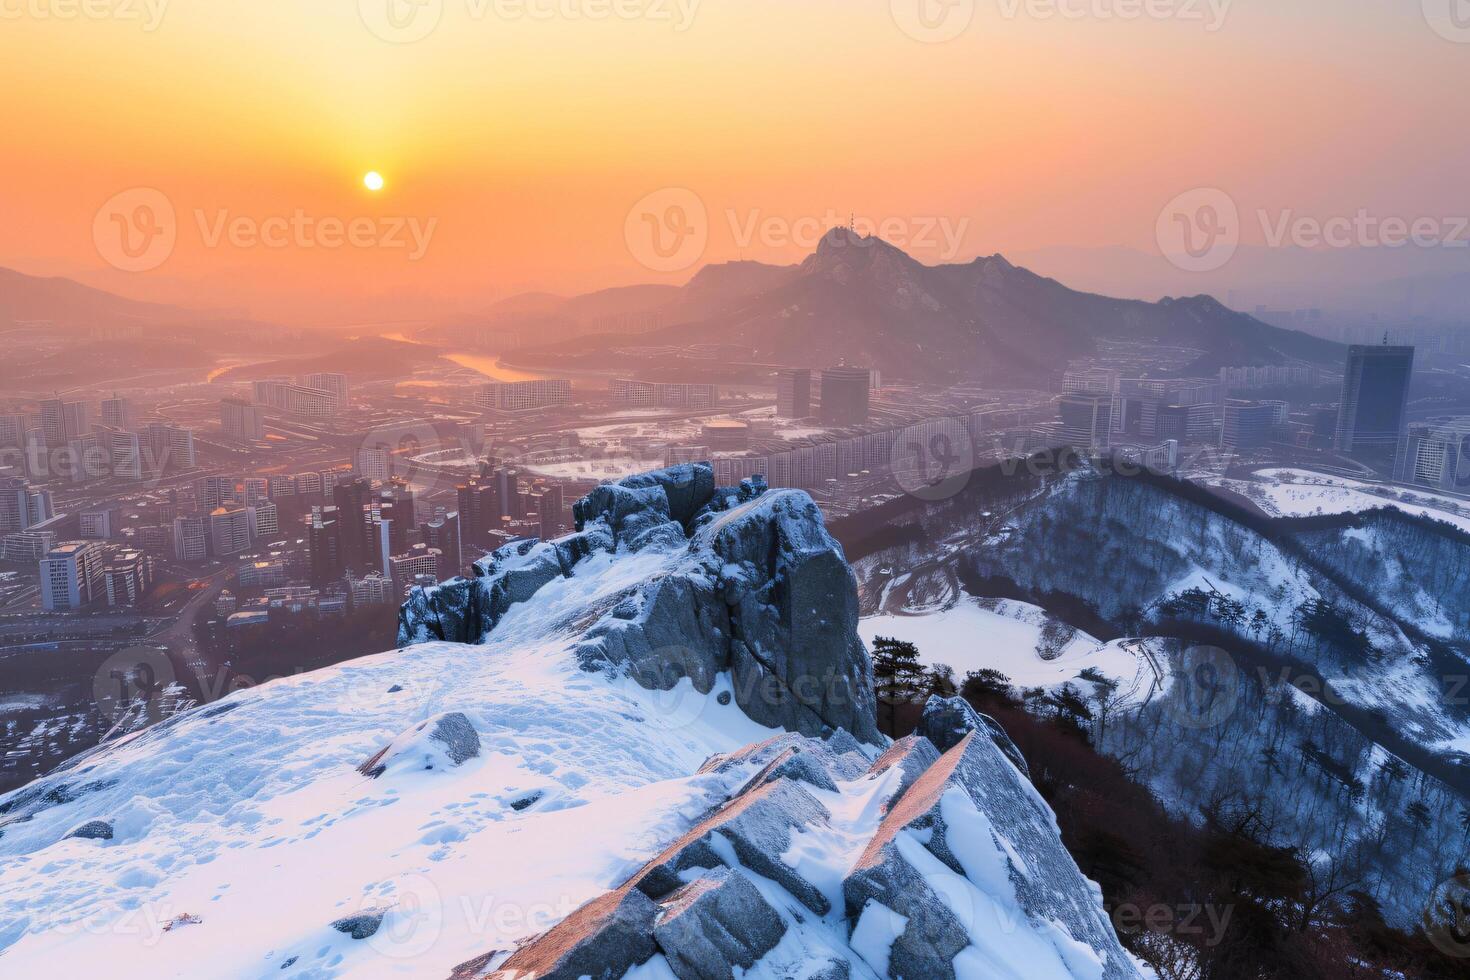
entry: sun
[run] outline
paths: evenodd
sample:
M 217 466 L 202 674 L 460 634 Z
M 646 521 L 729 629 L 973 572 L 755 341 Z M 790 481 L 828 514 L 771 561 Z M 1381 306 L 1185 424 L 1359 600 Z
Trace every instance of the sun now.
M 370 171 L 363 176 L 363 184 L 369 191 L 376 192 L 381 191 L 385 184 L 384 180 L 381 174 L 376 171 Z

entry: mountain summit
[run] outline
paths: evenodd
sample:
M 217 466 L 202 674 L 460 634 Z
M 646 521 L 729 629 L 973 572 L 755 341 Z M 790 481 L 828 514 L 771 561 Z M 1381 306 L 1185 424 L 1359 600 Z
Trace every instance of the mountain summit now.
M 234 694 L 79 757 L 29 787 L 0 798 L 0 957 L 7 975 L 95 976 L 123 963 L 134 976 L 261 977 L 643 978 L 809 980 L 1023 976 L 1045 980 L 1135 980 L 1141 975 L 1104 913 L 1099 890 L 1080 873 L 1011 739 L 962 701 L 932 700 L 917 733 L 894 743 L 876 732 L 870 657 L 855 628 L 856 581 L 811 499 L 800 491 L 769 492 L 759 480 L 717 489 L 708 464 L 651 473 L 602 487 L 577 505 L 578 532 L 556 541 L 516 543 L 478 564 L 475 578 L 416 592 L 402 614 L 402 649 Z
M 1095 353 L 1104 339 L 1196 350 L 1190 371 L 1213 374 L 1220 366 L 1281 363 L 1291 358 L 1325 364 L 1338 360 L 1339 346 L 1298 332 L 1280 329 L 1229 309 L 1208 295 L 1146 303 L 1081 292 L 1012 264 L 999 253 L 967 263 L 927 266 L 885 240 L 836 227 L 825 234 L 806 261 L 785 270 L 736 264 L 707 267 L 665 305 L 677 325 L 647 336 L 671 343 L 734 343 L 752 348 L 755 361 L 816 367 L 845 361 L 880 365 L 893 376 L 934 382 L 970 378 L 1040 379 L 1054 374 L 1065 360 Z M 719 304 L 694 301 L 698 297 L 718 297 Z

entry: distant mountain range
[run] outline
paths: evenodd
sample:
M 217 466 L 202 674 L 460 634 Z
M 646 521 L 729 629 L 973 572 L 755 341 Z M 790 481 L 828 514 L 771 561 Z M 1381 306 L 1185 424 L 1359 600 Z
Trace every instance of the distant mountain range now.
M 65 327 L 98 327 L 143 326 L 177 322 L 194 316 L 190 311 L 177 307 L 132 300 L 64 278 L 30 276 L 10 269 L 0 268 L 0 324 L 12 321 L 46 320 Z
M 1201 353 L 1186 371 L 1213 374 L 1220 366 L 1282 363 L 1290 359 L 1333 365 L 1342 358 L 1341 346 L 1302 333 L 1281 329 L 1231 310 L 1207 295 L 1149 303 L 1079 292 L 993 255 L 963 264 L 926 266 L 887 242 L 839 229 L 827 233 L 814 253 L 798 266 L 780 267 L 747 262 L 707 266 L 683 287 L 659 286 L 606 291 L 563 302 L 555 309 L 559 315 L 607 316 L 639 304 L 660 314 L 664 327 L 646 334 L 646 341 L 659 344 L 728 343 L 751 348 L 755 362 L 807 366 L 847 363 L 879 365 L 896 377 L 937 381 L 962 378 L 1034 377 L 1052 374 L 1067 360 L 1096 352 L 1102 338 L 1194 349 Z M 590 342 L 598 357 L 617 359 L 611 348 L 627 345 L 626 336 Z M 585 338 L 546 350 L 567 357 L 589 352 Z

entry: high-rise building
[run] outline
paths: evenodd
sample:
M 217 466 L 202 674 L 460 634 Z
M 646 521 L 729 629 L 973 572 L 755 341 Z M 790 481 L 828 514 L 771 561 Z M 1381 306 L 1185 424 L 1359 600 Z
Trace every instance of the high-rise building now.
M 492 477 L 476 476 L 457 488 L 458 508 L 461 524 L 462 542 L 482 547 L 489 542 L 489 531 L 499 527 L 501 512 L 497 488 L 498 481 Z
M 100 539 L 104 540 L 112 537 L 113 530 L 112 521 L 112 511 L 107 509 L 96 509 L 82 512 L 79 517 L 79 532 L 81 537 L 85 539 Z
M 344 406 L 334 392 L 298 384 L 286 379 L 270 379 L 253 382 L 253 399 L 257 405 L 267 406 L 287 414 L 308 417 L 327 417 L 335 414 Z
M 1470 494 L 1470 416 L 1437 422 L 1410 425 L 1396 460 L 1395 479 L 1402 483 L 1459 494 Z
M 24 531 L 54 517 L 50 491 L 33 488 L 27 480 L 17 477 L 0 478 L 0 534 Z
M 144 475 L 144 459 L 143 442 L 138 433 L 120 429 L 104 428 L 101 434 L 110 461 L 112 477 L 122 479 L 142 479 Z
M 20 449 L 25 445 L 25 433 L 29 427 L 27 416 L 23 414 L 2 414 L 0 418 L 0 449 Z
M 346 568 L 360 574 L 375 568 L 382 569 L 382 564 L 377 555 L 376 543 L 370 539 L 368 522 L 372 493 L 371 480 L 361 477 L 337 483 L 332 489 L 332 500 L 338 512 L 337 520 L 341 523 L 341 538 L 342 560 Z
M 268 480 L 268 495 L 273 500 L 297 496 L 297 486 L 295 478 L 289 475 L 273 475 Z M 320 479 L 318 475 L 318 487 Z
M 293 480 L 297 496 L 322 497 L 325 489 L 330 490 L 330 485 L 325 482 L 321 473 L 313 472 L 307 472 L 294 475 Z
M 530 381 L 495 383 L 482 386 L 475 394 L 475 402 L 479 407 L 492 411 L 517 412 L 549 407 L 570 405 L 573 399 L 571 381 L 564 379 L 535 379 Z
M 1080 450 L 1092 450 L 1107 449 L 1111 444 L 1113 395 L 1100 393 L 1090 394 L 1077 393 L 1064 395 L 1058 400 L 1058 413 L 1061 426 L 1061 437 L 1069 445 Z
M 265 416 L 261 407 L 239 399 L 230 398 L 220 401 L 220 410 L 223 432 L 227 438 L 240 441 L 259 441 L 265 438 Z
M 438 575 L 440 581 L 454 578 L 463 572 L 460 513 L 456 512 L 447 513 L 441 508 L 437 512 L 434 518 L 424 526 L 424 538 L 429 547 L 440 552 L 442 557 Z
M 616 378 L 609 383 L 609 395 L 615 403 L 632 406 L 664 406 L 696 409 L 711 407 L 718 403 L 718 392 L 715 385 L 707 383 L 677 383 L 653 382 Z
M 1102 369 L 1064 372 L 1062 383 L 1063 394 L 1104 395 L 1114 395 L 1118 393 L 1120 385 L 1120 377 L 1117 371 Z
M 356 460 L 356 470 L 359 475 L 368 479 L 380 482 L 386 482 L 392 477 L 393 452 L 386 443 L 375 443 L 359 448 Z
M 354 606 L 391 604 L 399 600 L 393 595 L 393 580 L 379 572 L 373 572 L 360 579 L 356 578 L 351 579 L 349 584 L 352 601 Z
M 338 410 L 344 409 L 348 406 L 349 398 L 349 389 L 347 376 L 339 373 L 313 373 L 305 376 L 299 380 L 302 387 L 313 390 L 326 392 L 332 395 L 336 402 Z
M 443 560 L 441 553 L 425 544 L 420 543 L 401 554 L 390 556 L 385 574 L 392 580 L 396 596 L 401 597 L 414 585 L 440 582 L 439 572 Z
M 152 560 L 146 553 L 133 549 L 122 549 L 114 552 L 104 563 L 100 572 L 108 607 L 132 607 L 137 605 L 147 593 L 154 580 Z
M 1416 349 L 1406 346 L 1385 346 L 1350 346 L 1348 355 L 1335 441 L 1336 450 L 1386 472 L 1392 472 L 1394 458 L 1405 431 L 1409 393 Z
M 48 531 L 11 532 L 0 537 L 0 559 L 19 562 L 38 562 L 56 545 L 56 533 Z
M 200 515 L 185 515 L 176 518 L 173 524 L 173 542 L 175 559 L 184 562 L 204 561 L 208 553 L 208 528 L 206 516 Z
M 98 599 L 101 591 L 101 572 L 107 548 L 96 541 L 77 541 L 61 544 L 49 551 L 39 564 L 41 601 L 44 608 L 53 611 L 79 609 Z
M 1223 410 L 1221 447 L 1237 450 L 1260 448 L 1270 444 L 1279 413 L 1277 405 L 1253 401 L 1233 400 L 1227 402 Z
M 777 417 L 795 420 L 811 417 L 811 387 L 812 377 L 810 369 L 786 369 L 778 372 L 776 377 L 777 397 Z
M 269 541 L 274 539 L 280 532 L 278 510 L 275 504 L 269 501 L 262 500 L 253 504 L 250 509 L 254 512 L 254 527 L 253 534 L 256 538 Z
M 502 466 L 495 474 L 498 501 L 502 518 L 518 519 L 524 516 L 524 501 L 521 495 L 520 471 Z
M 102 400 L 100 404 L 100 416 L 102 424 L 109 427 L 119 429 L 131 429 L 134 424 L 134 414 L 132 406 L 129 400 L 115 394 L 112 398 Z
M 210 526 L 212 553 L 217 559 L 241 554 L 249 550 L 254 536 L 254 509 L 232 505 L 219 507 L 210 514 Z
M 819 416 L 824 423 L 834 426 L 850 426 L 862 424 L 868 420 L 870 407 L 871 372 L 866 368 L 836 367 L 822 371 Z
M 1212 403 L 1203 402 L 1194 404 L 1157 406 L 1154 423 L 1154 435 L 1159 439 L 1176 440 L 1184 444 L 1213 444 L 1217 437 L 1217 425 L 1218 421 L 1217 406 Z
M 196 506 L 201 513 L 211 514 L 222 505 L 236 501 L 236 478 L 223 476 L 208 476 L 195 481 L 194 490 Z
M 68 441 L 77 438 L 88 431 L 88 416 L 86 403 L 80 402 L 65 402 L 59 398 L 40 401 L 40 428 L 43 434 L 46 446 L 50 449 L 58 449 L 67 445 Z
M 311 584 L 320 587 L 343 578 L 347 568 L 344 552 L 344 526 L 341 520 L 341 512 L 335 506 L 313 507 L 308 523 L 308 544 Z
M 240 500 L 247 505 L 253 505 L 270 499 L 270 480 L 265 477 L 245 477 L 240 484 Z
M 145 431 L 154 472 L 160 474 L 167 472 L 185 472 L 195 467 L 196 461 L 193 433 L 188 429 L 164 423 L 150 423 Z

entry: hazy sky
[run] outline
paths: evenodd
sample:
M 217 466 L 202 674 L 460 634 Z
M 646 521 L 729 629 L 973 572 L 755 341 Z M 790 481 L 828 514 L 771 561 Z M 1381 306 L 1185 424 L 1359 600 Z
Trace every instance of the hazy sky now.
M 928 261 L 1059 245 L 1121 245 L 1154 251 L 1160 208 L 1193 187 L 1223 188 L 1247 215 L 1242 240 L 1260 239 L 1256 211 L 1442 218 L 1470 211 L 1465 91 L 1470 90 L 1470 33 L 1439 14 L 1452 1 L 1344 0 L 1055 0 L 833 0 L 0 0 L 0 81 L 6 93 L 0 148 L 0 263 L 31 272 L 63 272 L 134 296 L 245 307 L 270 316 L 352 317 L 364 298 L 423 296 L 437 308 L 474 306 L 526 287 L 570 291 L 637 281 L 682 281 L 700 260 L 799 260 L 819 224 L 855 211 Z M 647 250 L 645 212 L 663 224 L 669 251 Z M 372 195 L 361 182 L 370 169 L 383 174 L 387 187 Z

